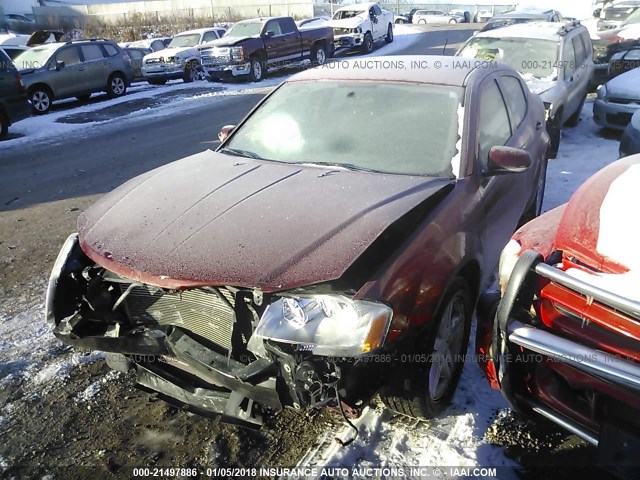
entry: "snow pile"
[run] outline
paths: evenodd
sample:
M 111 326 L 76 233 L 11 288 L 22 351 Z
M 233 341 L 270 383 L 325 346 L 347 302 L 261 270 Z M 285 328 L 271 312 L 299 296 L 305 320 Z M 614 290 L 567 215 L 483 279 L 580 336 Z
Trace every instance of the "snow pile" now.
M 92 383 L 82 392 L 77 395 L 75 399 L 75 403 L 84 403 L 89 401 L 95 397 L 102 389 L 105 385 L 120 376 L 120 372 L 112 370 L 98 380 Z

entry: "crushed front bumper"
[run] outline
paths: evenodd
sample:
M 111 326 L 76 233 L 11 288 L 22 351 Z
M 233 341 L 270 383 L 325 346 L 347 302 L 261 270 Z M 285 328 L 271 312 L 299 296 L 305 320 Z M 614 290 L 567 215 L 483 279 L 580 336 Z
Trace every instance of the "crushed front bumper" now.
M 215 80 L 217 79 L 228 78 L 243 77 L 248 76 L 251 72 L 251 66 L 250 62 L 241 62 L 243 63 L 223 64 L 208 64 L 204 63 L 203 67 L 208 77 Z
M 364 34 L 352 34 L 338 35 L 334 37 L 334 44 L 336 49 L 341 48 L 353 48 L 362 46 L 364 39 Z
M 634 103 L 630 102 L 625 104 L 612 102 L 598 98 L 594 103 L 593 113 L 595 122 L 602 127 L 614 129 L 623 131 L 630 122 L 633 115 L 636 111 L 640 110 L 640 103 Z
M 544 288 L 550 284 L 567 290 L 583 299 L 586 305 L 598 305 L 640 321 L 640 303 L 625 298 L 582 281 L 551 265 L 544 263 L 542 256 L 532 251 L 525 251 L 519 257 L 495 314 L 490 350 L 500 388 L 515 410 L 536 412 L 601 449 L 601 460 L 607 465 L 612 454 L 611 429 L 625 433 L 626 443 L 615 446 L 615 454 L 622 464 L 633 465 L 636 461 L 634 452 L 640 447 L 640 428 L 622 420 L 630 414 L 637 418 L 640 414 L 640 365 L 636 361 L 606 352 L 576 338 L 564 336 L 548 327 L 541 321 L 539 305 L 534 313 L 533 304 L 542 301 L 548 302 L 547 309 L 554 309 L 561 315 L 575 316 L 570 312 L 571 307 L 545 297 Z M 589 408 L 577 401 L 578 391 L 593 402 Z M 592 314 L 585 310 L 583 322 Z M 488 319 L 479 319 L 483 324 Z
M 142 69 L 142 74 L 146 80 L 174 80 L 183 78 L 184 74 L 184 69 L 181 65 L 155 64 L 151 66 L 143 64 Z

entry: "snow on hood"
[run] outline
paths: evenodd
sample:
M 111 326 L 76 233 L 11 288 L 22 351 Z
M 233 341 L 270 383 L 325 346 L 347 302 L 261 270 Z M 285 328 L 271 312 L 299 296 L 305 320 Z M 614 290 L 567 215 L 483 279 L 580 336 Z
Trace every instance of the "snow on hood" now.
M 354 17 L 342 19 L 333 19 L 327 22 L 326 26 L 334 28 L 355 28 L 362 25 L 362 23 L 366 20 L 368 16 L 368 12 L 365 10 L 360 13 Z
M 533 77 L 529 74 L 521 74 L 527 85 L 530 91 L 535 94 L 541 95 L 548 91 L 556 86 L 556 74 L 546 78 L 541 79 Z
M 618 33 L 618 36 L 626 40 L 634 40 L 640 38 L 640 24 L 632 24 L 622 28 Z
M 169 288 L 183 288 L 200 285 L 228 285 L 260 288 L 268 292 L 338 279 L 391 224 L 450 184 L 450 180 L 415 176 L 375 174 L 347 171 L 325 175 L 328 168 L 252 160 L 206 151 L 136 177 L 103 197 L 78 218 L 79 242 L 85 253 L 102 266 L 129 279 Z
M 149 54 L 144 57 L 146 59 L 151 59 L 166 58 L 179 55 L 185 53 L 192 53 L 197 55 L 198 51 L 196 47 L 178 47 L 168 48 L 154 52 Z
M 620 97 L 630 99 L 640 99 L 640 68 L 635 68 L 616 77 L 606 83 L 607 97 Z

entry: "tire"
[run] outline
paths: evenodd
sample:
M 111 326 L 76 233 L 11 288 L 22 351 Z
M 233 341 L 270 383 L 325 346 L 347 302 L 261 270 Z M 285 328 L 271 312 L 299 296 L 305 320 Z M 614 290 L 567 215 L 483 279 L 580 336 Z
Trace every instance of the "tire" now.
M 535 198 L 532 203 L 519 221 L 518 228 L 539 216 L 542 212 L 542 208 L 546 186 L 546 178 L 548 163 L 548 158 L 546 155 L 543 160 L 543 165 L 541 171 Z
M 53 99 L 51 92 L 47 88 L 43 87 L 33 87 L 29 92 L 29 98 L 32 104 L 33 108 L 33 112 L 36 114 L 44 114 L 50 111 L 51 106 Z
M 0 139 L 5 139 L 8 135 L 9 122 L 5 115 L 1 112 L 0 113 Z
M 183 78 L 184 83 L 191 83 L 202 79 L 202 75 L 203 73 L 202 68 L 198 62 L 194 60 L 192 60 L 185 65 L 185 69 L 184 73 Z
M 91 94 L 88 94 L 84 95 L 76 96 L 76 99 L 81 102 L 85 102 L 89 100 L 91 96 Z
M 453 19 L 449 19 L 451 20 L 447 23 L 452 24 L 456 24 L 458 23 L 457 20 Z
M 367 32 L 364 37 L 363 43 L 361 49 L 364 54 L 367 54 L 372 52 L 373 51 L 374 41 L 373 43 L 373 38 L 370 32 Z
M 164 85 L 168 82 L 167 81 L 166 79 L 151 79 L 146 81 L 152 85 Z
M 251 64 L 250 77 L 252 82 L 260 82 L 264 77 L 264 63 L 259 56 L 252 56 L 251 59 Z
M 393 27 L 392 24 L 389 24 L 388 27 L 387 34 L 385 37 L 385 42 L 388 44 L 392 43 L 394 39 Z
M 421 20 L 418 21 L 418 24 L 425 25 L 426 23 L 426 21 L 421 19 Z
M 436 417 L 446 408 L 452 397 L 461 374 L 469 338 L 472 313 L 472 300 L 468 285 L 462 278 L 456 278 L 443 298 L 442 305 L 436 317 L 438 323 L 429 335 L 424 334 L 416 340 L 415 356 L 427 359 L 402 368 L 403 374 L 396 378 L 397 383 L 383 389 L 381 395 L 384 404 L 389 408 L 401 414 L 420 419 L 427 419 Z
M 579 106 L 575 112 L 568 119 L 565 123 L 566 126 L 571 127 L 575 127 L 578 125 L 587 95 L 585 94 Z
M 312 66 L 324 65 L 327 60 L 327 53 L 325 45 L 317 44 L 314 48 L 311 55 Z
M 396 19 L 395 22 L 395 24 L 404 24 L 407 22 L 405 21 L 400 19 Z
M 547 131 L 549 135 L 550 139 L 550 144 L 548 153 L 548 157 L 552 159 L 556 159 L 559 148 L 561 136 L 562 126 L 562 109 L 560 109 L 553 118 L 549 119 L 547 123 Z
M 126 92 L 127 88 L 126 81 L 122 74 L 116 73 L 110 76 L 108 81 L 107 88 L 107 95 L 111 98 L 117 98 L 123 96 Z

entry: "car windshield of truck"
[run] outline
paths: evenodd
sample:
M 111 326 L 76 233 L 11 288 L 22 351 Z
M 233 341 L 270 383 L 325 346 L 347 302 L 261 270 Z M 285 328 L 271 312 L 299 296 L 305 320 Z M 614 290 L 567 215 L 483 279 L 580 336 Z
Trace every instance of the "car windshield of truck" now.
M 327 81 L 287 82 L 272 94 L 235 132 L 220 151 L 228 154 L 294 164 L 314 164 L 336 167 L 338 171 L 342 169 L 359 170 L 395 174 L 434 176 L 451 178 L 458 175 L 453 166 L 459 159 L 459 136 L 464 88 L 458 87 L 424 84 L 363 81 Z
M 366 11 L 362 9 L 358 10 L 353 9 L 355 10 L 344 10 L 335 12 L 334 16 L 333 17 L 334 20 L 339 20 L 351 18 L 361 15 Z
M 46 66 L 51 57 L 61 45 L 58 44 L 49 44 L 31 48 L 31 49 L 26 50 L 17 56 L 14 60 L 14 64 L 18 70 L 37 69 Z
M 198 45 L 200 41 L 200 34 L 195 33 L 191 34 L 178 35 L 173 38 L 167 48 L 171 48 L 192 47 Z
M 481 37 L 473 39 L 459 52 L 459 56 L 485 60 L 502 62 L 510 66 L 522 74 L 525 79 L 530 76 L 539 79 L 547 79 L 556 75 L 558 64 L 558 45 L 556 41 L 525 38 L 497 38 Z
M 226 32 L 225 37 L 249 37 L 259 35 L 262 29 L 263 23 L 261 22 L 241 22 L 234 25 Z

